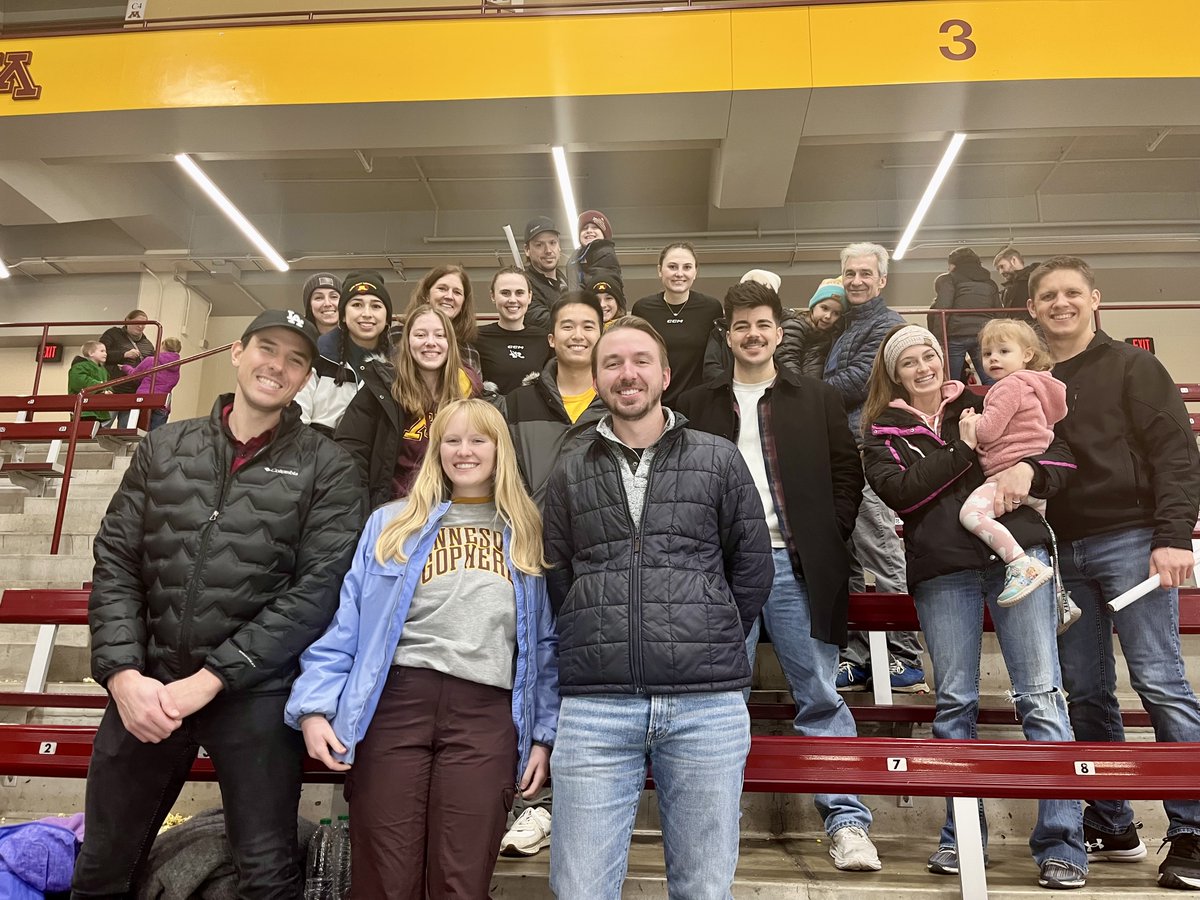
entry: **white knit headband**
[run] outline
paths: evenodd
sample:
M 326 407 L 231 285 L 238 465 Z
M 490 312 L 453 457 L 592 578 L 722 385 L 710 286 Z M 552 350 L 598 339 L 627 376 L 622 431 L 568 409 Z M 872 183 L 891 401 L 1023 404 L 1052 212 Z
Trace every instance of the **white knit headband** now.
M 886 369 L 893 381 L 897 381 L 897 367 L 900 357 L 904 351 L 912 347 L 926 345 L 934 349 L 940 359 L 944 362 L 943 350 L 932 332 L 925 328 L 917 325 L 907 325 L 896 332 L 886 343 L 883 356 Z

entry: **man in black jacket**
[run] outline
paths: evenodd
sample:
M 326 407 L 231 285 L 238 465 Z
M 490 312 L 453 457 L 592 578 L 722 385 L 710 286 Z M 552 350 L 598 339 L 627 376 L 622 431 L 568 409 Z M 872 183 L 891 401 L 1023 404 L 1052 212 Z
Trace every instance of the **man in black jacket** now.
M 775 579 L 762 615 L 798 709 L 793 727 L 807 737 L 854 737 L 857 733 L 853 716 L 835 687 L 841 646 L 846 643 L 850 562 L 846 545 L 856 520 L 864 478 L 856 443 L 850 433 L 840 394 L 832 387 L 778 365 L 774 354 L 783 336 L 783 310 L 778 294 L 770 287 L 750 281 L 729 288 L 724 301 L 727 341 L 733 357 L 732 371 L 684 394 L 679 407 L 692 426 L 735 442 L 750 471 L 763 504 L 772 545 Z M 867 833 L 873 816 L 856 796 L 821 794 L 814 798 L 830 838 L 830 854 L 839 870 L 878 871 L 882 865 Z M 759 627 L 757 621 L 746 641 L 752 669 Z
M 1038 263 L 1026 264 L 1018 250 L 1010 246 L 997 253 L 993 261 L 994 267 L 1003 280 L 1000 290 L 1001 306 L 1011 311 L 1007 316 L 1028 322 L 1029 279 L 1033 271 L 1038 267 Z
M 597 391 L 610 413 L 567 451 L 549 479 L 544 516 L 548 591 L 558 620 L 561 706 L 554 758 L 556 798 L 551 860 L 551 888 L 560 900 L 619 900 L 637 805 L 649 760 L 658 790 L 669 894 L 694 900 L 726 900 L 737 864 L 742 773 L 750 744 L 749 717 L 740 691 L 751 683 L 744 641 L 769 593 L 772 580 L 770 541 L 758 492 L 737 449 L 726 440 L 685 427 L 685 419 L 660 405 L 670 374 L 663 340 L 646 321 L 633 316 L 616 319 L 597 344 L 593 363 Z
M 981 384 L 990 385 L 994 380 L 986 373 L 980 352 L 978 336 L 980 330 L 994 314 L 990 313 L 967 314 L 966 310 L 989 310 L 998 308 L 1000 304 L 999 291 L 989 272 L 984 268 L 977 254 L 970 247 L 959 247 L 948 255 L 948 271 L 937 276 L 934 283 L 935 300 L 930 309 L 955 310 L 958 314 L 947 315 L 943 331 L 942 317 L 933 313 L 928 316 L 928 329 L 941 340 L 945 337 L 947 375 L 951 379 L 965 382 L 965 361 L 968 356 Z
M 531 301 L 524 320 L 525 324 L 550 331 L 550 311 L 556 302 L 568 289 L 567 281 L 560 273 L 558 267 L 561 256 L 560 234 L 554 222 L 547 217 L 539 216 L 528 221 L 525 228 L 524 248 L 528 265 L 526 270 L 532 291 Z
M 1081 741 L 1124 741 L 1124 731 L 1115 691 L 1116 675 L 1112 638 L 1115 626 L 1132 685 L 1150 715 L 1158 741 L 1200 742 L 1200 705 L 1186 677 L 1178 633 L 1178 588 L 1194 568 L 1191 537 L 1200 504 L 1200 458 L 1181 397 L 1168 371 L 1151 355 L 1095 329 L 1093 315 L 1101 300 L 1090 268 L 1081 258 L 1057 256 L 1042 263 L 1030 277 L 1029 311 L 1040 325 L 1055 362 L 1054 375 L 1066 384 L 1069 412 L 1054 430 L 1073 452 L 1079 470 L 1067 486 L 1048 502 L 1048 519 L 1060 538 L 1064 581 L 1083 613 L 1079 623 L 1059 637 L 1062 674 L 1074 736 Z M 1131 807 L 1126 801 L 1092 801 L 1085 807 L 1084 836 L 1090 858 L 1132 863 L 1147 856 Z M 1171 850 L 1159 868 L 1158 884 L 1177 889 L 1200 889 L 1200 799 L 1164 800 Z M 1114 614 L 1105 603 L 1155 574 L 1162 586 Z
M 180 791 L 201 746 L 209 753 L 220 782 L 240 897 L 292 899 L 299 895 L 302 873 L 295 834 L 304 747 L 300 734 L 284 725 L 282 714 L 301 652 L 324 630 L 336 609 L 338 594 L 362 525 L 361 491 L 353 461 L 341 447 L 302 424 L 293 397 L 307 379 L 316 353 L 316 329 L 299 311 L 264 311 L 232 347 L 237 390 L 218 399 L 210 417 L 165 425 L 142 441 L 95 539 L 94 585 L 89 604 L 93 676 L 112 696 L 94 742 L 86 795 L 87 835 L 74 872 L 74 898 L 128 896 L 144 866 L 154 837 Z

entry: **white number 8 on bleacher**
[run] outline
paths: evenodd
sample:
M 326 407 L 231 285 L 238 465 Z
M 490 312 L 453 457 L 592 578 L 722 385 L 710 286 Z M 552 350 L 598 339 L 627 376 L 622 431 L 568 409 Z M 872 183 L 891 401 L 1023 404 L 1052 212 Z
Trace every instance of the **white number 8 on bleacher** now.
M 1078 775 L 1087 776 L 1096 775 L 1096 768 L 1094 762 L 1086 761 L 1076 761 L 1074 764 L 1075 773 Z
M 39 755 L 52 755 L 56 754 L 57 748 L 57 742 L 40 742 L 38 750 Z

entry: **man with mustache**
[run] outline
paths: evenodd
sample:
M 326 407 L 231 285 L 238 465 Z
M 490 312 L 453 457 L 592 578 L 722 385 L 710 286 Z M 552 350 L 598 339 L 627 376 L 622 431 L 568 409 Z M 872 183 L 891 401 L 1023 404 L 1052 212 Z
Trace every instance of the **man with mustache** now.
M 835 687 L 838 668 L 838 647 L 847 641 L 849 558 L 846 546 L 856 519 L 865 477 L 838 391 L 818 380 L 796 374 L 790 367 L 777 365 L 774 354 L 783 336 L 783 307 L 774 288 L 748 280 L 729 288 L 725 298 L 726 341 L 733 354 L 733 369 L 684 395 L 679 405 L 692 426 L 734 441 L 749 469 L 766 512 L 775 572 L 774 583 L 762 615 L 798 708 L 793 728 L 805 737 L 855 737 L 857 732 L 852 714 Z M 882 865 L 868 834 L 872 814 L 855 796 L 820 794 L 813 798 L 830 837 L 830 854 L 837 868 L 850 871 L 879 871 Z M 757 621 L 746 641 L 752 669 L 759 629 Z
M 669 894 L 691 900 L 727 900 L 738 859 L 742 774 L 750 744 L 749 717 L 740 691 L 751 683 L 744 641 L 770 591 L 773 568 L 762 504 L 745 462 L 728 440 L 686 427 L 686 419 L 661 405 L 670 374 L 664 341 L 647 321 L 631 315 L 615 320 L 597 342 L 592 364 L 597 391 L 609 413 L 565 452 L 550 477 L 544 507 L 547 584 L 559 634 L 561 710 L 554 754 L 555 814 L 551 845 L 551 887 L 558 900 L 618 900 L 627 867 L 629 843 L 648 762 L 652 765 L 659 802 Z

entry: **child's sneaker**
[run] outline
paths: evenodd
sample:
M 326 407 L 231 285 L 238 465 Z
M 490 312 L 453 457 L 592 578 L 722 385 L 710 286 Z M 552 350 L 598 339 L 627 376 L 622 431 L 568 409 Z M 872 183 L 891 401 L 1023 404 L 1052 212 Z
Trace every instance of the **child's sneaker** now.
M 1038 588 L 1053 579 L 1053 568 L 1026 554 L 1007 564 L 1004 587 L 996 602 L 1003 607 L 1014 606 Z
M 1082 615 L 1082 611 L 1073 601 L 1068 592 L 1064 589 L 1057 592 L 1057 608 L 1058 622 L 1056 634 L 1061 635 L 1067 631 Z

